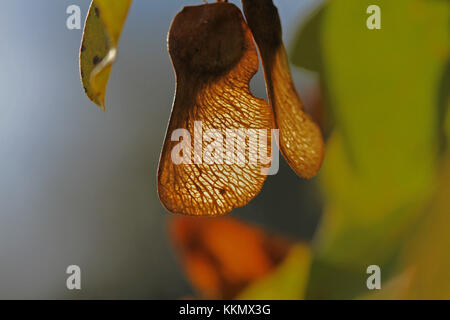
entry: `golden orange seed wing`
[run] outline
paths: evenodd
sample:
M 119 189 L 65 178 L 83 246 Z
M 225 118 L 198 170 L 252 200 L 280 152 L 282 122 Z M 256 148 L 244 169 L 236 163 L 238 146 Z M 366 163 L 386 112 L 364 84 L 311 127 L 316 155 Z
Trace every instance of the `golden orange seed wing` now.
M 264 69 L 266 84 L 269 100 L 274 112 L 276 125 L 279 131 L 280 150 L 292 169 L 300 176 L 304 178 L 312 178 L 319 170 L 324 156 L 324 145 L 321 131 L 314 121 L 303 111 L 303 104 L 296 91 L 291 75 L 286 52 L 282 39 L 282 30 L 277 8 L 273 4 L 272 0 L 242 0 L 246 18 L 259 49 Z
M 169 49 L 177 80 L 175 99 L 160 159 L 158 174 L 158 191 L 160 199 L 170 212 L 191 215 L 221 215 L 246 204 L 259 193 L 266 178 L 261 172 L 263 167 L 269 167 L 259 161 L 251 162 L 249 149 L 243 150 L 239 144 L 254 145 L 254 140 L 248 139 L 241 129 L 267 129 L 267 154 L 270 155 L 270 130 L 273 126 L 273 117 L 271 109 L 263 99 L 259 99 L 250 94 L 249 83 L 259 67 L 258 57 L 251 33 L 240 11 L 235 5 L 228 3 L 216 3 L 204 5 L 185 7 L 174 19 L 168 37 Z M 235 162 L 220 161 L 223 149 L 230 150 L 234 144 Z M 234 130 L 236 140 L 228 140 L 227 130 Z M 199 142 L 197 138 L 203 139 L 206 134 L 210 138 Z

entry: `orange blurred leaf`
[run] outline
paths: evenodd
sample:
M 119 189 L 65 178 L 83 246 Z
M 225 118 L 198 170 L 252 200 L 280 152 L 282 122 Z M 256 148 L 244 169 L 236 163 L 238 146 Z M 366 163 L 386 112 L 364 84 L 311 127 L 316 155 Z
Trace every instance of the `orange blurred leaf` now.
M 193 287 L 197 289 L 200 295 L 205 298 L 218 299 L 230 299 L 235 297 L 251 284 L 269 275 L 284 261 L 293 245 L 292 241 L 280 236 L 267 234 L 258 228 L 239 221 L 230 217 L 204 218 L 177 216 L 170 219 L 169 228 L 171 237 L 179 253 L 183 267 Z

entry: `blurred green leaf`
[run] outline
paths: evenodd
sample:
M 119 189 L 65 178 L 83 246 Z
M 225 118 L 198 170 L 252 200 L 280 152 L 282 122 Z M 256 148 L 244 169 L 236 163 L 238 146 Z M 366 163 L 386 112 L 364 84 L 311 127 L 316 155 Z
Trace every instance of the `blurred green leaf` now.
M 448 154 L 439 177 L 440 182 L 437 186 L 437 191 L 427 215 L 420 224 L 420 231 L 408 245 L 403 256 L 403 263 L 405 268 L 413 270 L 412 279 L 407 291 L 396 297 L 404 299 L 450 299 L 450 278 L 447 273 L 450 269 L 450 251 L 448 247 L 450 243 L 450 204 L 448 197 L 450 194 L 450 154 Z
M 387 300 L 404 299 L 407 293 L 410 288 L 414 274 L 413 269 L 408 269 L 400 274 L 395 276 L 388 281 L 382 284 L 381 290 L 375 290 L 358 298 L 358 299 L 363 300 Z
M 447 247 L 450 242 L 450 202 L 448 196 L 450 192 L 450 154 L 449 143 L 450 131 L 449 92 L 443 89 L 448 88 L 449 72 L 447 67 L 441 91 L 443 100 L 440 104 L 440 120 L 446 128 L 447 144 L 444 148 L 445 152 L 442 163 L 439 170 L 438 183 L 426 214 L 418 224 L 418 230 L 405 246 L 400 265 L 405 271 L 399 276 L 395 277 L 382 287 L 379 293 L 364 298 L 376 299 L 450 299 L 450 279 L 447 274 L 450 267 L 450 252 Z
M 313 12 L 307 20 L 299 30 L 296 36 L 291 53 L 291 60 L 294 65 L 313 71 L 319 72 L 322 68 L 322 55 L 320 39 L 321 37 L 321 29 L 325 6 L 322 6 Z
M 290 300 L 303 299 L 308 278 L 310 266 L 311 254 L 308 246 L 301 244 L 296 244 L 290 251 L 288 255 L 278 268 L 267 276 L 249 286 L 239 295 L 237 299 L 248 300 Z
M 85 26 L 80 55 L 80 70 L 82 83 L 87 96 L 95 103 L 105 110 L 105 98 L 107 85 L 113 62 L 115 61 L 117 54 L 117 48 L 121 32 L 125 22 L 132 0 L 93 0 L 91 4 Z
M 444 124 L 446 136 L 446 142 L 444 159 L 442 162 L 439 177 L 439 183 L 428 214 L 420 225 L 420 230 L 413 240 L 408 243 L 403 258 L 403 267 L 413 270 L 412 279 L 408 287 L 402 294 L 398 294 L 395 298 L 424 299 L 450 299 L 450 277 L 448 277 L 448 270 L 450 270 L 450 252 L 447 247 L 450 243 L 450 201 L 449 201 L 450 189 L 450 96 L 448 91 L 443 90 L 445 99 L 443 103 L 446 107 L 446 114 L 444 114 Z M 450 71 L 447 67 L 442 88 L 448 88 Z
M 320 53 L 315 55 L 322 58 L 321 75 L 334 117 L 335 129 L 327 145 L 327 153 L 321 175 L 321 182 L 327 204 L 323 220 L 316 239 L 318 247 L 316 260 L 322 265 L 329 265 L 328 270 L 351 270 L 363 276 L 368 265 L 374 264 L 386 266 L 395 264 L 393 258 L 400 249 L 401 243 L 430 201 L 434 188 L 439 146 L 439 119 L 438 100 L 440 84 L 449 53 L 449 1 L 399 0 L 337 0 L 328 2 L 319 19 L 313 19 L 306 32 L 301 32 L 294 53 L 299 56 L 294 61 L 301 66 L 318 68 L 317 61 L 305 55 L 299 48 L 315 35 L 319 40 L 319 45 L 312 44 L 313 51 L 320 46 Z M 369 30 L 366 26 L 366 8 L 374 3 L 381 7 L 381 30 Z M 320 292 L 320 287 L 329 285 L 320 281 L 328 277 L 316 273 L 311 284 L 311 292 Z M 364 289 L 365 283 L 358 283 L 360 290 Z M 345 295 L 345 288 L 340 288 L 340 294 Z M 348 288 L 355 288 L 353 284 L 348 283 Z
M 445 133 L 447 137 L 447 141 L 449 141 L 450 139 L 450 110 L 448 107 L 447 110 L 448 108 L 445 122 Z M 450 104 L 449 105 L 450 107 Z
M 441 147 L 444 151 L 448 151 L 448 145 L 450 137 L 450 56 L 442 78 L 439 97 L 439 113 L 438 117 L 439 125 L 439 133 L 441 137 L 442 146 Z

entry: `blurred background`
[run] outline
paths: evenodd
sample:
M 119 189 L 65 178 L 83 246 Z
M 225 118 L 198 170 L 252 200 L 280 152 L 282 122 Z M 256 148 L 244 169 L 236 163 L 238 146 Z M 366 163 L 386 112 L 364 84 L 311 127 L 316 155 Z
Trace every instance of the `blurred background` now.
M 102 112 L 85 96 L 79 80 L 78 55 L 83 30 L 68 30 L 66 8 L 74 3 L 81 7 L 83 22 L 88 11 L 90 0 L 18 0 L 5 2 L 0 17 L 1 48 L 0 55 L 0 298 L 51 299 L 173 299 L 202 295 L 173 246 L 173 233 L 167 232 L 167 221 L 170 216 L 160 204 L 156 189 L 156 170 L 174 93 L 174 75 L 167 51 L 166 38 L 172 18 L 186 5 L 202 4 L 201 0 L 134 0 L 121 39 L 118 58 L 113 69 L 107 91 L 107 113 Z M 374 264 L 383 267 L 383 289 L 379 292 L 383 298 L 450 298 L 450 236 L 450 164 L 447 147 L 450 124 L 448 109 L 449 78 L 449 2 L 445 0 L 342 0 L 328 1 L 306 0 L 275 0 L 283 23 L 285 44 L 290 52 L 294 81 L 307 109 L 321 125 L 327 139 L 326 160 L 319 176 L 309 181 L 302 180 L 282 161 L 279 173 L 268 178 L 261 193 L 245 207 L 234 210 L 231 216 L 269 233 L 282 235 L 293 243 L 301 243 L 309 253 L 295 256 L 308 268 L 283 268 L 289 273 L 303 272 L 302 292 L 288 298 L 370 298 L 372 293 L 366 289 L 367 266 Z M 75 264 L 82 269 L 82 291 L 69 291 L 66 287 L 66 267 Z M 366 27 L 367 7 L 372 4 L 381 6 L 382 29 L 370 30 Z M 252 82 L 253 93 L 260 97 L 266 97 L 263 78 L 260 71 Z M 281 290 L 268 286 L 266 297 L 277 298 Z

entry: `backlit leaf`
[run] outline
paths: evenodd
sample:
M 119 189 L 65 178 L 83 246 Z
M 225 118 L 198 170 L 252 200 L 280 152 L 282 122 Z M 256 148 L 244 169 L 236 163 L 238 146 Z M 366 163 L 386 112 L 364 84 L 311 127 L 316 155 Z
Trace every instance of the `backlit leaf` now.
M 85 26 L 83 38 L 80 53 L 80 73 L 83 86 L 87 95 L 92 101 L 105 110 L 105 101 L 106 89 L 112 65 L 116 58 L 118 44 L 121 32 L 125 22 L 132 0 L 93 0 L 91 4 Z

